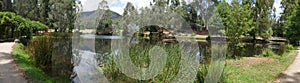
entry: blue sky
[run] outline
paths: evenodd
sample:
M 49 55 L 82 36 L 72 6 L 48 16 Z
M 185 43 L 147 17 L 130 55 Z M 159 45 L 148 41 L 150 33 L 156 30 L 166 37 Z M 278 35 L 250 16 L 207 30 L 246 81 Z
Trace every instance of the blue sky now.
M 128 2 L 134 3 L 133 4 L 136 8 L 140 8 L 150 6 L 150 2 L 153 0 L 105 0 L 107 1 L 109 5 L 111 10 L 116 12 L 120 14 L 122 14 L 127 3 Z M 79 0 L 82 1 L 83 5 L 83 10 L 85 11 L 89 11 L 96 10 L 98 6 L 98 4 L 103 0 Z M 276 15 L 279 16 L 282 11 L 281 7 L 280 9 L 281 4 L 280 4 L 282 0 L 275 0 L 274 6 L 276 9 Z M 187 2 L 191 2 L 193 0 L 186 0 Z M 227 0 L 227 2 L 231 2 L 233 0 Z

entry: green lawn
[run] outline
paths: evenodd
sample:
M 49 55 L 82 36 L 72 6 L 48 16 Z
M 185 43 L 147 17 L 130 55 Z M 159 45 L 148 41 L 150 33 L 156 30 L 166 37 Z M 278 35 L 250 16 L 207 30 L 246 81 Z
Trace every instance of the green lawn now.
M 24 46 L 21 44 L 15 44 L 13 51 L 13 53 L 12 53 L 15 60 L 22 71 L 24 71 L 26 79 L 31 82 L 36 83 L 53 83 L 53 82 L 50 77 L 47 76 L 42 70 L 35 66 L 33 61 L 30 57 L 30 54 L 24 51 Z
M 293 51 L 285 53 L 281 56 L 276 55 L 268 57 L 268 58 L 272 58 L 277 60 L 276 61 L 271 63 L 263 63 L 256 65 L 249 66 L 248 63 L 243 63 L 244 59 L 236 60 L 227 60 L 227 64 L 228 63 L 225 69 L 225 82 L 228 83 L 268 83 L 273 82 L 278 78 L 279 74 L 287 68 L 294 60 L 298 52 L 296 51 Z M 239 65 L 233 64 L 235 63 L 239 63 Z

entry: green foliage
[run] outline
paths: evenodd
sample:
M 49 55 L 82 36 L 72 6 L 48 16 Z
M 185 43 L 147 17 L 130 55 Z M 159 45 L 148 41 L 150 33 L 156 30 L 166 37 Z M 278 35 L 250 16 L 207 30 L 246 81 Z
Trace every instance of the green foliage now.
M 1 32 L 10 32 L 11 34 L 11 38 L 15 38 L 21 36 L 27 36 L 29 38 L 31 37 L 34 31 L 46 30 L 48 27 L 45 25 L 37 21 L 32 21 L 28 19 L 24 18 L 21 16 L 14 14 L 16 13 L 8 12 L 0 12 L 0 24 L 1 28 L 4 27 L 4 28 L 8 28 L 8 29 Z M 7 34 L 5 35 L 10 35 L 8 34 Z
M 249 33 L 253 28 L 253 20 L 251 11 L 252 12 L 251 8 L 250 3 L 243 2 L 242 6 L 237 0 L 233 0 L 230 6 L 225 0 L 223 0 L 217 8 L 217 9 L 219 12 L 223 22 L 224 22 L 224 26 L 226 27 L 226 31 L 225 29 L 226 34 L 229 39 L 229 41 L 233 43 L 235 47 L 237 47 L 241 45 L 241 36 L 246 35 L 248 35 L 248 31 Z
M 288 49 L 288 52 L 295 49 L 293 45 L 289 44 L 288 43 L 285 47 L 287 51 Z
M 290 33 L 286 30 L 289 28 L 290 22 L 290 17 L 295 14 L 293 14 L 293 13 L 297 7 L 298 0 L 282 0 L 281 3 L 282 6 L 280 7 L 284 9 L 282 14 L 281 15 L 279 20 L 280 24 L 281 31 L 283 35 L 287 35 L 285 34 Z
M 44 5 L 42 8 L 45 8 L 41 10 L 44 12 L 42 14 L 43 18 L 42 22 L 45 22 L 51 29 L 55 29 L 55 32 L 72 32 L 75 26 L 74 25 L 77 18 L 76 16 L 77 16 L 78 11 L 79 7 L 77 5 L 79 4 L 76 4 L 76 0 L 51 0 L 47 1 L 43 1 L 43 3 L 40 3 Z
M 23 1 L 19 0 L 15 0 L 13 4 L 13 8 L 15 13 L 22 16 L 23 17 L 28 18 L 32 20 L 38 20 L 39 18 L 39 12 L 40 14 L 38 5 L 39 4 L 38 1 L 40 0 L 29 0 Z
M 274 4 L 274 0 L 256 0 L 255 5 L 253 8 L 253 11 L 254 21 L 256 24 L 255 29 L 252 30 L 251 35 L 251 36 L 255 37 L 259 36 L 265 39 L 266 39 L 273 35 L 273 32 L 271 26 L 271 21 L 270 17 L 273 11 L 272 10 L 274 9 L 273 4 Z
M 261 56 L 265 57 L 276 56 L 276 55 L 271 49 L 265 48 L 267 49 L 264 49 L 261 55 Z
M 74 25 L 76 18 L 76 14 L 78 7 L 76 3 L 76 0 L 27 0 L 23 1 L 19 0 L 15 0 L 13 4 L 14 13 L 15 11 L 17 14 L 30 19 L 33 20 L 40 21 L 48 26 L 53 29 L 56 29 L 56 31 L 65 32 L 70 32 L 74 29 Z
M 299 30 L 300 24 L 299 25 L 300 21 L 300 9 L 299 2 L 294 9 L 294 12 L 293 10 L 292 15 L 288 17 L 288 22 L 287 20 L 286 26 L 288 27 L 287 31 L 286 36 L 290 42 L 290 43 L 295 45 L 298 44 L 299 40 L 300 42 L 300 36 L 299 38 L 300 34 L 300 28 Z

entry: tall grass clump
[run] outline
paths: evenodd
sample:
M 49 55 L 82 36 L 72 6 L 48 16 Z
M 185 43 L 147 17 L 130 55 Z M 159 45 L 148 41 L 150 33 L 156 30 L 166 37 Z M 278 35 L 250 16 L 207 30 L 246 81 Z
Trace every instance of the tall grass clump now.
M 41 36 L 37 36 L 32 39 L 27 47 L 32 54 L 31 58 L 32 57 L 34 61 L 35 65 L 42 69 L 44 71 L 54 79 L 57 79 L 56 83 L 57 82 L 67 82 L 69 81 L 69 77 L 72 73 L 73 64 L 71 63 L 72 53 L 72 44 L 71 35 L 68 33 L 50 33 L 52 34 Z
M 265 49 L 263 49 L 263 51 L 261 55 L 261 56 L 266 57 L 279 56 L 270 49 L 268 48 Z
M 122 73 L 116 66 L 116 65 L 112 59 L 114 59 L 112 57 L 108 58 L 106 63 L 101 67 L 103 69 L 104 73 L 109 80 L 109 81 L 114 82 L 171 82 L 173 79 L 177 74 L 179 70 L 180 62 L 180 49 L 177 48 L 177 45 L 164 45 L 160 44 L 159 46 L 165 50 L 167 57 L 167 61 L 165 67 L 164 67 L 162 72 L 155 77 L 149 80 L 142 80 L 144 81 L 134 79 L 126 76 L 127 75 L 122 74 Z M 129 52 L 132 63 L 136 66 L 142 68 L 148 68 L 151 62 L 149 56 L 149 50 L 155 45 L 148 44 L 144 44 L 142 45 L 134 45 L 129 47 Z
M 29 44 L 29 47 L 28 45 L 30 52 L 31 50 L 33 60 L 34 60 L 36 65 L 43 69 L 47 69 L 47 66 L 48 68 L 50 64 L 51 66 L 51 61 L 53 49 L 53 44 L 54 40 L 49 36 L 40 36 L 42 37 L 37 37 L 33 38 Z
M 162 43 L 151 44 L 143 42 L 143 43 L 133 45 L 129 47 L 129 55 L 132 62 L 135 66 L 142 68 L 148 68 L 150 65 L 152 61 L 150 60 L 150 56 L 149 52 L 153 47 L 158 46 L 163 49 L 164 49 L 166 56 L 167 60 L 165 64 L 165 66 L 161 72 L 153 78 L 152 78 L 148 80 L 139 80 L 131 78 L 122 73 L 117 67 L 113 59 L 115 58 L 111 57 L 108 57 L 103 65 L 100 67 L 103 71 L 105 75 L 110 82 L 141 82 L 160 83 L 166 83 L 171 82 L 175 79 L 178 74 L 179 76 L 179 72 L 181 65 L 181 60 L 182 56 L 197 56 L 195 55 L 181 55 L 182 49 L 183 49 L 180 45 L 176 44 L 160 44 Z M 203 83 L 207 77 L 206 77 L 208 72 L 209 72 L 210 63 L 211 62 L 207 61 L 203 63 L 199 62 L 200 66 L 199 64 L 197 75 L 195 79 L 195 83 Z M 221 78 L 220 81 L 224 81 Z M 189 72 L 191 71 L 186 71 Z
M 48 76 L 39 68 L 34 65 L 34 62 L 31 57 L 31 54 L 25 50 L 25 46 L 21 44 L 15 44 L 13 50 L 12 54 L 14 58 L 14 59 L 22 71 L 24 71 L 25 76 L 27 80 L 31 83 L 53 83 L 54 81 Z

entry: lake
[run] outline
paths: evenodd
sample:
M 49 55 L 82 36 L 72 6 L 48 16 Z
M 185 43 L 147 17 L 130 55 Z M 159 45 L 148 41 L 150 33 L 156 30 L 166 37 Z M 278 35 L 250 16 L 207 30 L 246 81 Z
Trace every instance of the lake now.
M 220 54 L 224 53 L 231 54 L 241 57 L 252 57 L 261 54 L 264 49 L 268 48 L 272 49 L 276 53 L 280 53 L 280 44 L 261 44 L 245 43 L 244 47 L 238 51 L 227 50 L 226 52 L 222 52 L 221 48 L 225 48 L 217 45 L 212 47 L 214 42 L 203 41 L 199 42 L 195 41 L 183 40 L 178 41 L 175 39 L 164 41 L 166 40 L 155 40 L 140 38 L 130 38 L 119 36 L 100 36 L 89 34 L 84 35 L 79 35 L 68 40 L 58 40 L 54 46 L 54 50 L 52 53 L 51 61 L 51 65 L 45 69 L 46 73 L 53 77 L 56 80 L 60 82 L 87 83 L 101 82 L 105 81 L 114 82 L 169 82 L 176 77 L 180 70 L 181 59 L 185 56 L 182 52 L 186 52 L 183 47 L 192 47 L 196 46 L 198 49 L 189 49 L 194 51 L 188 54 L 193 57 L 190 61 L 200 64 L 205 65 L 210 65 L 215 56 L 213 52 L 217 52 Z M 120 51 L 115 43 L 122 40 L 126 40 L 127 47 L 128 53 L 130 57 L 131 62 L 136 66 L 142 68 L 147 68 L 155 61 L 151 61 L 151 53 L 153 53 L 157 55 L 164 54 L 166 55 L 166 59 L 165 64 L 162 71 L 155 76 L 154 78 L 146 80 L 137 80 L 121 72 L 114 60 L 112 56 Z M 156 51 L 151 52 L 152 48 L 157 48 L 164 51 Z M 224 43 L 223 46 L 227 46 L 228 43 Z M 160 57 L 156 58 L 159 62 Z M 228 56 L 225 58 L 233 58 Z

